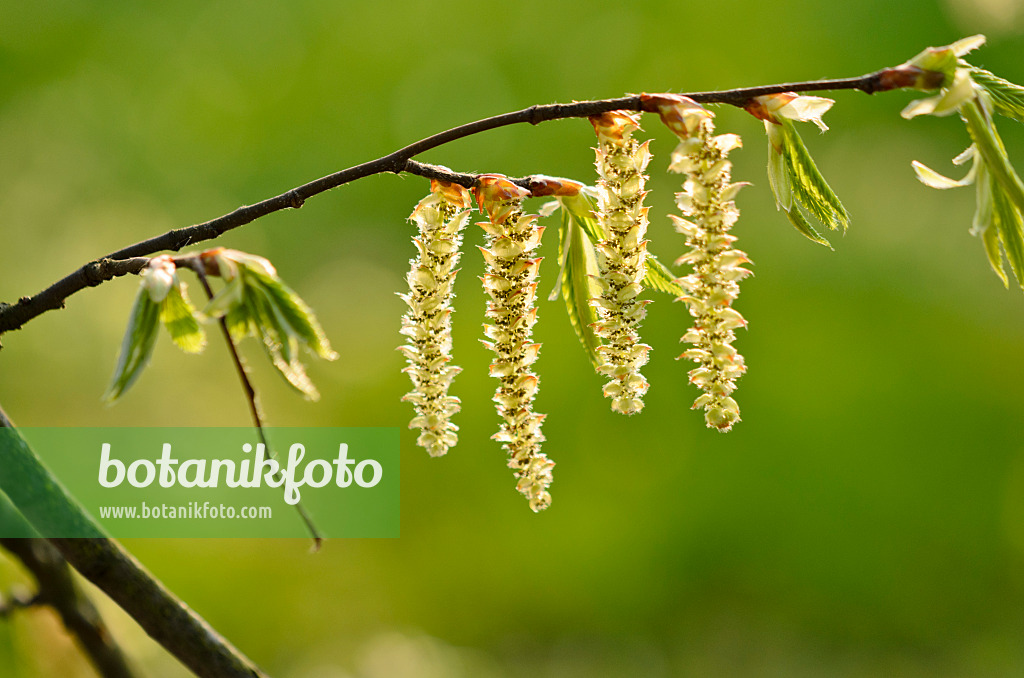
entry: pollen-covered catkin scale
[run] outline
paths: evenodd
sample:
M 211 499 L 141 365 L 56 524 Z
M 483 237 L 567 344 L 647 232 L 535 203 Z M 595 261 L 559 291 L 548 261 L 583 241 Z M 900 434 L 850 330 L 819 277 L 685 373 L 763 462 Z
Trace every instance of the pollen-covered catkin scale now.
M 691 100 L 677 95 L 644 95 L 646 102 L 659 112 L 664 122 L 681 140 L 672 155 L 670 171 L 684 174 L 686 178 L 676 201 L 683 217 L 669 215 L 691 249 L 675 263 L 692 265 L 692 273 L 676 281 L 688 292 L 677 300 L 686 302 L 695 324 L 681 339 L 694 346 L 680 355 L 699 364 L 689 372 L 689 380 L 705 392 L 694 401 L 693 409 L 704 407 L 707 426 L 727 431 L 740 419 L 738 405 L 731 395 L 735 389 L 735 382 L 746 370 L 743 358 L 732 346 L 735 328 L 747 326 L 745 319 L 730 306 L 739 293 L 738 281 L 751 273 L 741 265 L 750 262 L 745 253 L 732 247 L 736 239 L 728 232 L 740 215 L 733 200 L 742 183 L 730 184 L 731 164 L 726 158 L 731 150 L 740 146 L 740 138 L 735 134 L 714 135 L 711 113 Z
M 487 305 L 484 344 L 496 354 L 489 373 L 501 382 L 493 398 L 502 421 L 498 433 L 492 437 L 501 442 L 509 457 L 508 465 L 516 471 L 517 488 L 529 501 L 531 509 L 536 512 L 548 507 L 552 501 L 547 489 L 552 481 L 553 462 L 540 452 L 540 444 L 544 439 L 540 429 L 545 415 L 533 413 L 532 406 L 539 382 L 531 367 L 538 356 L 540 345 L 532 341 L 532 328 L 536 321 L 535 297 L 540 259 L 531 255 L 540 243 L 543 228 L 537 226 L 537 216 L 523 214 L 521 203 L 530 193 L 501 175 L 483 175 L 477 180 L 476 197 L 481 209 L 487 213 L 489 220 L 480 224 L 487 236 L 486 247 L 481 247 L 487 267 L 482 283 L 490 298 Z
M 413 240 L 419 255 L 412 261 L 408 275 L 409 293 L 400 295 L 410 308 L 403 317 L 401 333 L 408 338 L 407 344 L 398 348 L 405 354 L 408 365 L 405 369 L 413 384 L 413 389 L 402 399 L 412 402 L 416 413 L 409 426 L 422 430 L 416 443 L 426 449 L 431 456 L 441 456 L 457 443 L 457 426 L 449 420 L 461 408 L 459 399 L 447 394 L 452 381 L 461 368 L 451 365 L 451 303 L 463 230 L 470 216 L 470 194 L 462 186 L 432 179 L 431 193 L 418 204 L 410 218 L 418 227 L 420 233 Z
M 624 111 L 613 111 L 590 118 L 599 141 L 596 151 L 598 202 L 597 218 L 604 237 L 597 245 L 601 295 L 590 302 L 596 307 L 599 320 L 594 326 L 595 334 L 604 341 L 597 350 L 601 361 L 597 371 L 611 378 L 602 391 L 612 399 L 612 410 L 625 414 L 635 414 L 643 408 L 643 397 L 649 385 L 639 370 L 647 361 L 650 347 L 639 342 L 638 326 L 646 314 L 646 302 L 639 298 L 645 273 L 647 216 L 648 208 L 643 206 L 646 176 L 644 171 L 650 159 L 647 141 L 640 145 L 631 135 L 639 128 L 638 116 Z

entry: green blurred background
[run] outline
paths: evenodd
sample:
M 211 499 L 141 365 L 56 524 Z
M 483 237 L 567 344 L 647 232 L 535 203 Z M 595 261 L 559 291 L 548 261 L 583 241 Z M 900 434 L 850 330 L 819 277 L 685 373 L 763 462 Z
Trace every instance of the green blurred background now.
M 341 361 L 310 364 L 323 399 L 309 404 L 289 391 L 252 344 L 246 347 L 272 425 L 403 426 L 402 538 L 336 542 L 313 556 L 306 541 L 130 540 L 125 544 L 166 584 L 273 675 L 305 678 L 403 676 L 1017 676 L 1024 673 L 1024 295 L 1003 289 L 968 230 L 973 210 L 973 189 L 938 193 L 917 183 L 909 166 L 915 158 L 943 172 L 968 141 L 956 119 L 900 119 L 910 93 L 869 96 L 838 92 L 826 136 L 804 127 L 805 141 L 854 219 L 832 253 L 801 238 L 774 208 L 764 172 L 766 145 L 761 124 L 740 111 L 719 110 L 718 129 L 743 134 L 747 147 L 734 153 L 734 178 L 755 183 L 740 196 L 739 244 L 757 264 L 736 305 L 751 323 L 736 343 L 750 367 L 737 393 L 744 419 L 728 436 L 704 428 L 676 346 L 689 316 L 666 296 L 652 304 L 643 336 L 655 349 L 646 372 L 652 385 L 643 414 L 628 419 L 612 413 L 558 303 L 541 302 L 538 411 L 548 412 L 546 452 L 558 462 L 551 510 L 530 514 L 491 435 L 496 425 L 480 332 L 484 300 L 476 282 L 483 265 L 469 250 L 459 280 L 455 334 L 461 444 L 445 459 L 430 459 L 413 444 L 399 344 L 400 291 L 412 248 L 407 216 L 428 185 L 418 177 L 372 176 L 230 233 L 218 243 L 266 256 L 317 311 Z M 836 4 L 808 0 L 610 3 L 216 2 L 135 3 L 44 1 L 0 3 L 0 299 L 10 302 L 129 242 L 211 218 L 457 124 L 538 103 L 609 97 L 640 91 L 690 91 L 859 74 L 905 61 L 923 48 L 985 31 L 991 42 L 971 60 L 1017 82 L 1024 82 L 1024 12 L 1014 0 L 867 1 Z M 218 341 L 199 357 L 181 355 L 163 337 L 142 381 L 114 408 L 101 405 L 137 284 L 125 278 L 82 293 L 2 340 L 0 402 L 20 425 L 160 426 L 247 425 L 246 405 Z M 563 175 L 593 182 L 593 131 L 578 119 L 492 131 L 429 153 L 422 158 L 465 171 Z M 0 673 L 6 676 L 85 676 L 90 671 L 49 614 L 28 611 L 0 624 Z M 667 219 L 678 180 L 664 171 L 671 142 L 658 121 L 646 119 L 656 157 L 651 165 L 651 250 L 671 262 L 684 248 Z M 97 594 L 129 654 L 149 675 L 180 676 L 186 672 Z M 1011 157 L 1024 161 L 1024 133 L 1001 120 Z M 0 560 L 3 588 L 27 580 L 13 562 Z M 541 286 L 554 285 L 554 239 L 548 239 Z

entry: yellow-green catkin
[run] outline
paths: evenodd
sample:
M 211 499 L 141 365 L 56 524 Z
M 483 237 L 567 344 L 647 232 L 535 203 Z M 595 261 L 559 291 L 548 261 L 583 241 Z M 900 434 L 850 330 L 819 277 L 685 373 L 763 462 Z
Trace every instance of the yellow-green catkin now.
M 681 139 L 671 158 L 670 170 L 685 175 L 683 189 L 675 198 L 683 217 L 670 215 L 690 250 L 676 261 L 676 265 L 685 264 L 692 266 L 692 273 L 676 281 L 688 292 L 678 300 L 686 302 L 695 324 L 681 339 L 694 346 L 678 357 L 692 359 L 699 365 L 689 372 L 689 379 L 704 392 L 693 404 L 693 409 L 704 408 L 706 424 L 723 432 L 729 430 L 740 418 L 739 408 L 732 396 L 738 379 L 746 370 L 743 358 L 733 346 L 735 328 L 747 326 L 746 320 L 731 306 L 739 292 L 738 281 L 751 273 L 741 265 L 750 262 L 745 253 L 733 247 L 736 237 L 728 233 L 740 214 L 733 200 L 743 183 L 730 183 L 731 164 L 727 159 L 728 152 L 742 144 L 735 134 L 715 135 L 711 113 L 688 98 L 672 95 L 659 95 L 656 102 L 663 121 Z
M 515 470 L 518 491 L 528 499 L 531 509 L 536 512 L 547 508 L 552 500 L 548 488 L 552 480 L 553 463 L 540 450 L 540 444 L 544 439 L 540 429 L 545 415 L 532 412 L 533 402 L 539 382 L 531 367 L 539 355 L 540 344 L 532 342 L 532 329 L 536 321 L 535 298 L 540 260 L 532 254 L 540 243 L 543 228 L 537 225 L 537 216 L 523 214 L 521 201 L 531 193 L 499 175 L 484 175 L 479 178 L 476 193 L 478 203 L 489 219 L 480 224 L 487 236 L 486 247 L 481 247 L 488 268 L 483 278 L 483 285 L 490 298 L 487 305 L 484 344 L 495 353 L 495 360 L 490 366 L 490 374 L 501 382 L 493 398 L 502 421 L 498 432 L 492 438 L 501 442 L 509 457 L 508 466 Z
M 409 293 L 400 295 L 410 308 L 403 317 L 401 333 L 408 338 L 407 344 L 398 348 L 405 354 L 408 365 L 404 370 L 412 381 L 413 389 L 402 399 L 413 403 L 416 413 L 408 426 L 421 430 L 417 443 L 432 456 L 442 456 L 457 443 L 457 427 L 450 418 L 461 409 L 459 399 L 448 394 L 453 378 L 462 369 L 451 364 L 451 302 L 454 296 L 452 289 L 457 272 L 463 230 L 470 217 L 470 194 L 461 186 L 433 179 L 430 194 L 417 205 L 410 218 L 417 226 L 420 233 L 413 239 L 419 254 L 412 262 L 408 275 Z
M 598 372 L 612 379 L 602 388 L 604 395 L 612 399 L 611 410 L 625 414 L 635 414 L 642 410 L 644 404 L 642 398 L 650 386 L 639 370 L 647 362 L 650 346 L 640 343 L 638 329 L 646 313 L 645 307 L 648 302 L 639 298 L 645 273 L 647 216 L 648 208 L 643 205 L 646 176 L 644 172 L 650 159 L 647 141 L 641 144 L 631 136 L 639 127 L 639 116 L 623 111 L 613 111 L 590 118 L 598 138 L 596 153 L 598 204 L 597 218 L 604 237 L 596 246 L 598 255 L 600 296 L 592 301 L 600 318 L 594 325 L 595 334 L 604 341 L 597 349 L 600 361 Z

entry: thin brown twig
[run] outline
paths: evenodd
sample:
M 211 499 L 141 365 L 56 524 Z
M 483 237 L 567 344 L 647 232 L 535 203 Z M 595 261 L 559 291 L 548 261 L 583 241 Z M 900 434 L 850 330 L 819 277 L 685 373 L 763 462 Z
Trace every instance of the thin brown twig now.
M 230 332 L 225 318 L 221 317 L 217 320 L 226 343 L 245 395 L 253 422 L 260 440 L 271 457 L 275 456 L 265 434 L 263 419 L 256 392 Z M 208 299 L 212 300 L 214 296 L 213 290 L 209 285 L 203 263 L 197 258 L 179 259 L 179 263 L 188 265 L 197 275 Z M 323 539 L 311 517 L 300 502 L 294 505 L 314 541 L 313 550 L 318 552 L 321 547 Z M 283 472 L 279 469 L 274 479 L 278 480 Z
M 213 239 L 228 231 L 280 210 L 301 207 L 308 198 L 359 179 L 381 173 L 409 173 L 430 178 L 444 178 L 470 188 L 478 175 L 457 173 L 442 167 L 412 161 L 414 156 L 454 141 L 496 128 L 523 123 L 534 125 L 550 120 L 588 117 L 614 110 L 646 111 L 642 96 L 634 95 L 611 99 L 541 105 L 483 119 L 443 131 L 381 157 L 320 178 L 253 205 L 242 206 L 223 216 L 195 225 L 170 231 L 116 251 L 89 263 L 35 295 L 21 298 L 14 305 L 0 303 L 0 334 L 21 328 L 27 322 L 47 311 L 62 308 L 66 299 L 74 293 L 110 278 L 98 274 L 96 270 L 109 268 L 108 260 L 126 260 L 166 250 L 178 251 L 185 246 Z M 854 78 L 809 81 L 717 91 L 682 94 L 702 104 L 725 104 L 742 107 L 755 97 L 774 93 L 855 90 L 870 94 L 908 85 L 906 81 L 893 75 L 902 73 L 900 68 L 890 68 Z

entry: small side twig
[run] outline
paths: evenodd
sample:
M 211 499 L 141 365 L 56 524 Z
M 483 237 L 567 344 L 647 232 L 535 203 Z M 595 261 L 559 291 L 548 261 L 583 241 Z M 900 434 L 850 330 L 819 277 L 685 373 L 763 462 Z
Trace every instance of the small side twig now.
M 261 442 L 269 455 L 275 456 L 265 434 L 263 419 L 260 409 L 256 392 L 249 378 L 248 372 L 240 356 L 225 319 L 221 317 L 218 322 L 246 397 L 252 419 Z M 311 518 L 301 503 L 296 503 L 295 507 L 314 541 L 313 551 L 320 551 L 323 539 Z M 212 299 L 214 294 L 207 279 L 203 264 L 197 259 L 190 258 L 179 260 L 182 265 L 188 265 L 197 275 L 208 299 Z M 283 473 L 279 470 L 274 479 L 277 480 Z

